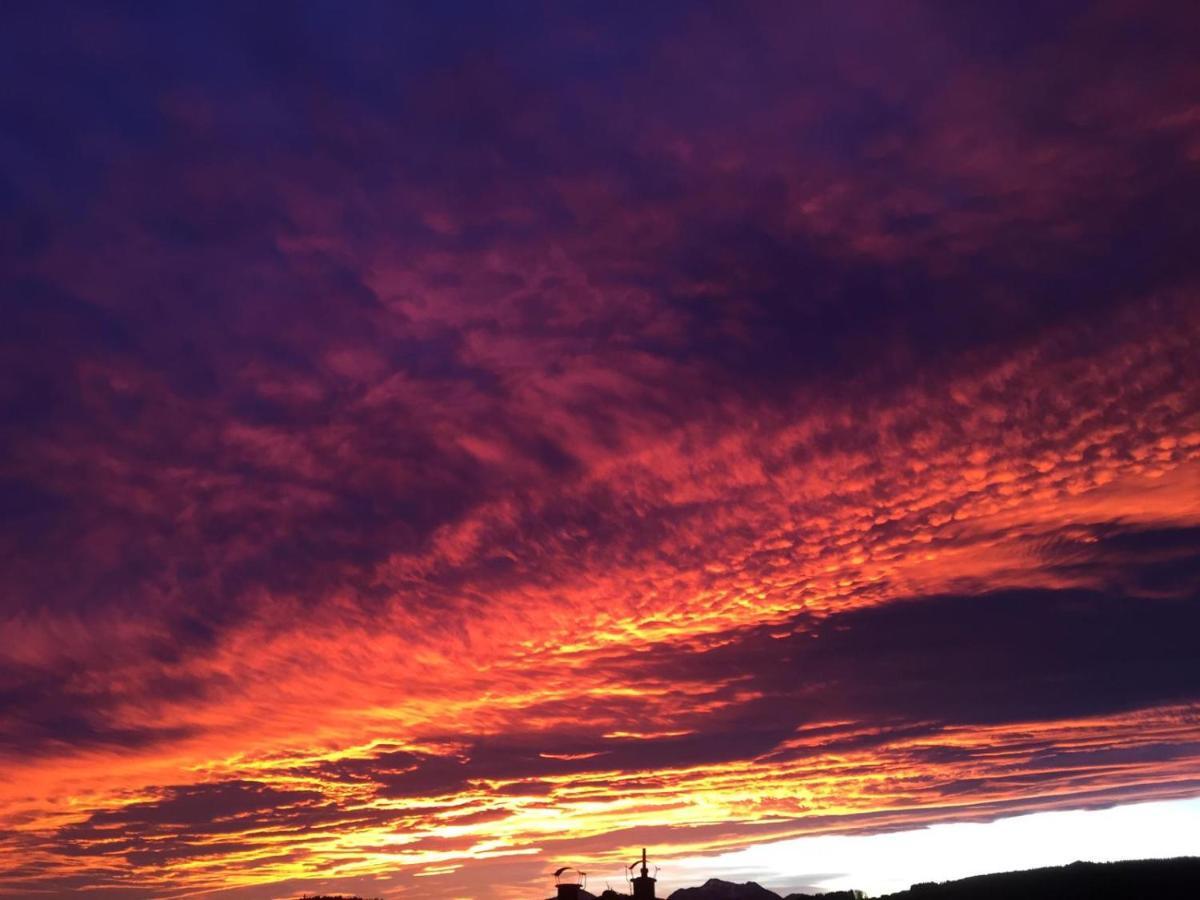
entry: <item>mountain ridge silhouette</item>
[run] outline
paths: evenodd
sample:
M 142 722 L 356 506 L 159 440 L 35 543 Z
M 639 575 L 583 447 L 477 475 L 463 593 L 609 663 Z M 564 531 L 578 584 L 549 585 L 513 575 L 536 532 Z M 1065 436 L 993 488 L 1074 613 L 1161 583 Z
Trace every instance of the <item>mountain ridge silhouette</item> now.
M 1200 897 L 1200 856 L 1161 859 L 1133 860 L 1101 863 L 1078 861 L 1066 865 L 979 875 L 942 882 L 915 883 L 906 890 L 870 898 L 874 900 L 1069 900 L 1142 900 L 1146 898 Z M 680 888 L 671 893 L 665 900 L 836 900 L 854 900 L 868 896 L 858 891 L 836 891 L 812 894 L 796 893 L 781 895 L 754 882 L 737 883 L 711 878 L 701 886 Z M 624 900 L 628 896 L 609 889 L 597 896 L 581 890 L 579 900 Z

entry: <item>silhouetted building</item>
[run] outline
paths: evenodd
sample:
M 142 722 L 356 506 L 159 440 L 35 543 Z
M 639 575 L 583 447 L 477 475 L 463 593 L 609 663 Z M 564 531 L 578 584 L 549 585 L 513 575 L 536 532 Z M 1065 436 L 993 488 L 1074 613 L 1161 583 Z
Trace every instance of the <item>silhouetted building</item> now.
M 634 900 L 655 900 L 655 878 L 649 875 L 647 861 L 646 848 L 643 849 L 640 871 L 638 876 L 632 879 L 633 893 Z
M 574 868 L 565 866 L 554 872 L 556 891 L 555 900 L 598 900 L 595 896 L 586 890 L 586 874 Z M 632 900 L 656 900 L 655 884 L 657 878 L 650 874 L 647 858 L 647 850 L 643 848 L 640 863 L 636 862 L 626 867 L 625 874 L 632 888 Z M 604 891 L 599 900 L 620 900 L 629 896 L 610 889 Z M 639 873 L 629 879 L 629 872 L 636 869 Z
M 586 880 L 586 874 L 570 867 L 562 867 L 555 872 L 556 890 L 556 900 L 581 900 L 585 897 L 592 897 L 583 890 Z

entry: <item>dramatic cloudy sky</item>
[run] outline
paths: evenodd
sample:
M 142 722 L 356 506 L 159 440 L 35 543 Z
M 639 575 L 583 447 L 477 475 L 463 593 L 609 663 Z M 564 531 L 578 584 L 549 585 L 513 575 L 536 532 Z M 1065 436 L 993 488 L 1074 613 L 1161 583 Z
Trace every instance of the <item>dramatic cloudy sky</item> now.
M 5 4 L 0 33 L 0 883 L 14 896 L 273 898 L 321 886 L 397 897 L 526 899 L 546 894 L 546 871 L 573 862 L 608 879 L 643 844 L 664 862 L 714 858 L 777 841 L 1200 797 L 1200 17 L 1193 2 L 881 3 Z

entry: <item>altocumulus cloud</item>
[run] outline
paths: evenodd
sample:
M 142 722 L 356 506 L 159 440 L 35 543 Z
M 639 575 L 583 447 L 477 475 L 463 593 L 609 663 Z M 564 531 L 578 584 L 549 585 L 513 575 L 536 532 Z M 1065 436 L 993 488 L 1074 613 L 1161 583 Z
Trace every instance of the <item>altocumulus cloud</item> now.
M 1198 679 L 1191 648 L 1200 582 L 1200 318 L 1194 208 L 1200 202 L 1197 19 L 1187 4 L 1113 3 L 1028 11 L 868 4 L 849 10 L 754 5 L 737 13 L 668 3 L 640 12 L 575 8 L 411 10 L 310 4 L 104 10 L 74 4 L 4 12 L 0 36 L 0 261 L 0 556 L 0 749 L 11 776 L 0 790 L 0 870 L 11 891 L 161 897 L 236 887 L 247 899 L 309 888 L 506 897 L 535 883 L 551 857 L 617 865 L 629 847 L 658 842 L 682 855 L 741 849 L 763 840 L 1196 795 Z

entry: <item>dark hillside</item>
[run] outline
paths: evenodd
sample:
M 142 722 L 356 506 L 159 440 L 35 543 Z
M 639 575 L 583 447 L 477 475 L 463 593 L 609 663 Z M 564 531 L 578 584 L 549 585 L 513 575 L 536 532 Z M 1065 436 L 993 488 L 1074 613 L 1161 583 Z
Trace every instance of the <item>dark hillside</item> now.
M 906 891 L 888 895 L 884 900 L 1020 900 L 1139 900 L 1143 898 L 1185 898 L 1200 897 L 1200 858 L 1188 858 L 1099 863 L 1077 862 L 1066 866 L 978 876 L 951 882 L 918 884 Z
M 977 876 L 950 882 L 917 884 L 907 890 L 885 896 L 879 900 L 1032 900 L 1148 900 L 1156 898 L 1200 898 L 1200 858 L 1188 858 L 1098 863 L 1078 862 L 1065 866 Z M 780 900 L 779 895 L 753 882 L 737 884 L 711 878 L 703 886 L 679 889 L 670 895 L 670 900 Z M 815 895 L 793 894 L 782 900 L 851 900 L 859 894 L 850 890 Z

